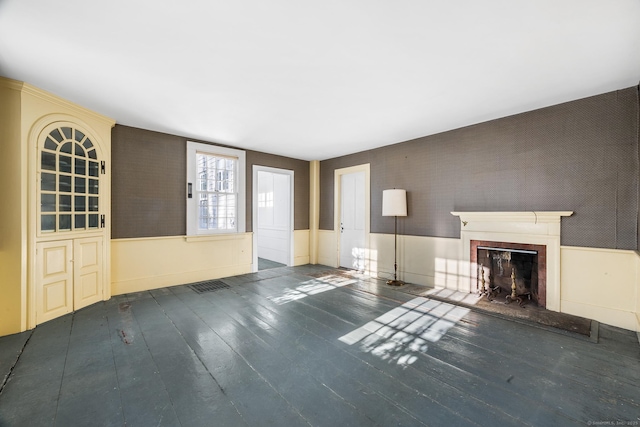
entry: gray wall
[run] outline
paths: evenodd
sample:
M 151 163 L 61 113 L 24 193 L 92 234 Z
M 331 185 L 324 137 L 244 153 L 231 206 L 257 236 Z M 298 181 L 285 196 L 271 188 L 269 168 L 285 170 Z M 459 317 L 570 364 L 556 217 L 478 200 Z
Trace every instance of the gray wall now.
M 127 238 L 186 235 L 186 140 L 208 143 L 183 137 L 119 125 L 116 125 L 112 131 L 112 238 Z M 309 162 L 247 150 L 246 179 L 247 187 L 247 232 L 252 230 L 251 212 L 252 170 L 254 164 L 292 170 L 294 171 L 294 229 L 309 229 Z
M 377 149 L 320 162 L 320 229 L 333 230 L 333 178 L 335 169 L 366 163 L 371 163 L 371 233 L 393 233 L 393 218 L 381 217 L 381 193 L 386 188 L 402 188 L 407 189 L 409 216 L 398 221 L 399 234 L 459 238 L 459 219 L 451 215 L 451 211 L 516 211 L 571 210 L 575 212 L 572 217 L 563 219 L 561 243 L 567 245 L 638 250 L 639 154 L 638 146 L 639 118 L 638 86 L 541 109 Z

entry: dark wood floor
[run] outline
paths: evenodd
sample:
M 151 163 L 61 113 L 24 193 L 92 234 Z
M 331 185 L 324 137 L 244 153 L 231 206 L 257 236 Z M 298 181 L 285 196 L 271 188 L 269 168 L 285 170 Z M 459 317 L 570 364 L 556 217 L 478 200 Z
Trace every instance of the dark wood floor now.
M 585 425 L 606 422 L 640 425 L 640 348 L 634 333 L 602 325 L 598 344 L 476 312 L 463 307 L 411 295 L 372 280 L 354 278 L 317 265 L 292 268 L 278 268 L 223 280 L 230 288 L 199 294 L 186 285 L 120 296 L 41 325 L 32 332 L 0 338 L 1 380 L 11 367 L 5 362 L 25 346 L 0 395 L 0 426 L 254 426 L 461 425 L 498 426 L 520 425 L 545 426 Z

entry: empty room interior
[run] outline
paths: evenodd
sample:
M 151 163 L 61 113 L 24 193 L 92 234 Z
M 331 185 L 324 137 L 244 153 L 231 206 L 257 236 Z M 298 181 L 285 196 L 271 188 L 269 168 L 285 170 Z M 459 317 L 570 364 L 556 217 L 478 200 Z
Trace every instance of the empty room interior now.
M 64 2 L 0 0 L 0 426 L 240 426 L 640 425 L 640 3 L 636 0 L 401 2 L 296 2 L 291 0 L 226 2 Z

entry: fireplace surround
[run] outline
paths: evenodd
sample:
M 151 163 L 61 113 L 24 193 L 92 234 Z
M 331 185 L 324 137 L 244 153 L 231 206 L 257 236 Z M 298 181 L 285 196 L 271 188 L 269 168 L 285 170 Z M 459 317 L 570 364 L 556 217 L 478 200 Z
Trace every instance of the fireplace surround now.
M 545 254 L 544 261 L 544 273 L 540 271 L 540 260 L 538 260 L 538 281 L 543 280 L 545 291 L 544 305 L 549 310 L 561 312 L 560 301 L 561 288 L 560 281 L 560 240 L 561 218 L 572 215 L 573 211 L 529 211 L 525 212 L 451 212 L 451 214 L 460 218 L 462 249 L 460 257 L 463 263 L 468 265 L 468 274 L 463 272 L 458 291 L 476 292 L 476 284 L 478 280 L 477 243 L 472 249 L 472 241 L 486 243 L 484 246 L 501 247 L 524 247 L 531 245 L 543 248 Z

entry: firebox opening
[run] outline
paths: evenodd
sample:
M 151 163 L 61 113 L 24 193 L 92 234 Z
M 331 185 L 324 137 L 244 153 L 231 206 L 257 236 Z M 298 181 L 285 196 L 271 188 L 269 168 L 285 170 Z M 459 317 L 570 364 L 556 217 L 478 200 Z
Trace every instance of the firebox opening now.
M 541 301 L 538 287 L 538 251 L 532 250 L 477 246 L 477 262 L 479 269 L 479 281 L 484 276 L 486 286 L 489 291 L 489 299 L 509 302 L 517 298 L 521 304 L 532 304 L 543 306 L 545 300 Z M 515 298 L 513 296 L 513 287 L 515 279 Z

